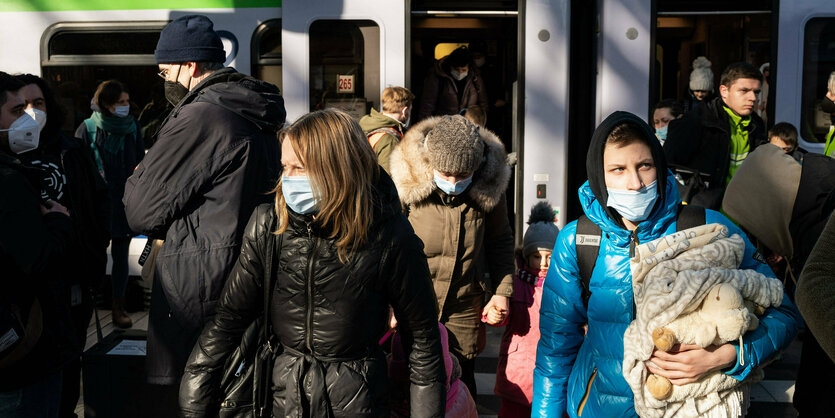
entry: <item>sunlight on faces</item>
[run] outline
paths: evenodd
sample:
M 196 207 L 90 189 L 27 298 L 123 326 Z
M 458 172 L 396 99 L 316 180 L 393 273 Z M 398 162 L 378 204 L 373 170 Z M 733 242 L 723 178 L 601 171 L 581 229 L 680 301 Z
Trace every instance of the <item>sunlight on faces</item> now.
M 675 119 L 672 114 L 670 108 L 660 108 L 654 110 L 653 115 L 653 125 L 656 130 L 660 129 L 668 125 L 671 121 Z
M 19 94 L 23 99 L 25 103 L 25 109 L 34 108 L 43 111 L 45 114 L 47 111 L 46 104 L 43 92 L 38 85 L 33 83 L 25 86 L 19 90 Z
M 283 169 L 283 176 L 307 176 L 303 163 L 296 154 L 291 143 L 291 141 L 286 138 L 282 141 L 281 148 L 281 162 Z
M 757 102 L 757 96 L 760 92 L 761 82 L 755 79 L 745 78 L 741 78 L 734 81 L 729 88 L 724 85 L 720 86 L 720 94 L 726 106 L 732 110 L 736 115 L 744 117 L 750 115 L 755 107 Z
M 657 179 L 656 168 L 652 156 L 650 147 L 642 142 L 636 140 L 626 145 L 620 146 L 609 144 L 605 145 L 603 158 L 604 176 L 606 187 L 611 189 L 636 191 L 650 184 Z
M 433 170 L 435 175 L 442 179 L 452 183 L 456 183 L 460 181 L 468 178 L 473 175 L 473 172 L 461 173 L 450 173 L 442 172 L 437 170 Z
M 538 269 L 541 271 L 547 271 L 550 263 L 552 251 L 550 250 L 538 250 L 528 256 L 528 260 L 527 260 L 529 268 L 534 269 Z
M 7 94 L 6 101 L 0 108 L 0 129 L 8 129 L 10 125 L 24 113 L 24 108 L 25 104 L 23 99 L 18 92 L 0 92 L 0 94 Z M 8 132 L 1 132 L 0 134 L 6 135 Z

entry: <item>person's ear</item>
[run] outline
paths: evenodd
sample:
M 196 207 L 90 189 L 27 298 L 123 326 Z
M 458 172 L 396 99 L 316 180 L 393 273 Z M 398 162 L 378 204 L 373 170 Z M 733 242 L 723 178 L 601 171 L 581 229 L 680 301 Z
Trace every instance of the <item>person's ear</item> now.
M 719 89 L 720 95 L 723 99 L 727 99 L 729 96 L 729 89 L 728 87 L 724 85 L 720 85 Z
M 198 67 L 196 62 L 187 62 L 186 65 L 187 74 L 191 77 L 194 78 L 199 76 L 198 71 Z

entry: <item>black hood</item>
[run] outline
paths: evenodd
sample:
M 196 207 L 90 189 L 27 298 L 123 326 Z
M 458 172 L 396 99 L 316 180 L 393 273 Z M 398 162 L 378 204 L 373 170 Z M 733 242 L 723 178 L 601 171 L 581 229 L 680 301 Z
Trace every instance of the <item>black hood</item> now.
M 634 124 L 644 135 L 650 145 L 652 157 L 656 167 L 658 194 L 656 205 L 666 200 L 667 165 L 662 147 L 654 134 L 654 130 L 643 120 L 634 114 L 623 111 L 616 111 L 608 116 L 594 131 L 588 150 L 586 163 L 589 185 L 595 197 L 604 208 L 609 217 L 618 225 L 623 226 L 621 217 L 616 210 L 605 205 L 608 197 L 603 167 L 603 154 L 607 137 L 616 126 L 625 122 Z
M 252 122 L 264 131 L 276 131 L 283 126 L 286 116 L 284 101 L 277 87 L 273 85 L 238 72 L 234 68 L 228 67 L 214 72 L 192 89 L 167 117 L 177 114 L 182 107 L 190 103 L 203 101 L 215 104 L 239 115 Z

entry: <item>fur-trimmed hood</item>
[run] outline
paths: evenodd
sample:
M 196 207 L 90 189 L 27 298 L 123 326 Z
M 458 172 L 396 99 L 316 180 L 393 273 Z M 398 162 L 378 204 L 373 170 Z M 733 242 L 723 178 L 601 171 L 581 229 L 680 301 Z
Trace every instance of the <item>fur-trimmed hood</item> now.
M 429 163 L 429 152 L 425 145 L 426 136 L 444 116 L 427 118 L 410 129 L 391 155 L 391 173 L 399 194 L 401 202 L 405 205 L 417 204 L 428 198 L 437 188 L 433 180 L 433 170 Z M 498 136 L 485 128 L 479 127 L 479 133 L 486 146 L 486 160 L 479 169 L 475 172 L 472 185 L 465 192 L 477 206 L 486 211 L 492 210 L 499 202 L 508 185 L 510 176 L 510 168 L 507 164 L 507 156 L 503 145 Z

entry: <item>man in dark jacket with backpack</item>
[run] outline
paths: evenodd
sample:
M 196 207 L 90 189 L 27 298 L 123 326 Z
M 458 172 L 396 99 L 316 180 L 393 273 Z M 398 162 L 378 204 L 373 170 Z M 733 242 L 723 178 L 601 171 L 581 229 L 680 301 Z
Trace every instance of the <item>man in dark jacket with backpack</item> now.
M 123 199 L 129 224 L 134 231 L 165 240 L 156 258 L 149 319 L 147 371 L 149 384 L 178 385 L 189 354 L 203 326 L 213 318 L 217 299 L 239 253 L 244 229 L 255 206 L 270 200 L 267 195 L 277 182 L 279 154 L 276 132 L 284 123 L 286 112 L 277 87 L 224 67 L 225 54 L 221 40 L 213 29 L 213 24 L 206 16 L 190 15 L 173 20 L 161 33 L 155 56 L 165 82 L 165 96 L 175 107 L 162 124 L 155 143 L 128 181 Z M 178 386 L 171 386 L 171 393 L 176 394 Z
M 679 187 L 683 202 L 716 210 L 720 209 L 725 187 L 749 153 L 761 144 L 767 142 L 765 125 L 754 110 L 763 75 L 751 64 L 741 62 L 727 66 L 720 79 L 719 97 L 700 103 L 681 118 L 670 122 L 666 141 L 663 147 L 668 164 L 676 170 L 677 177 L 681 178 Z

